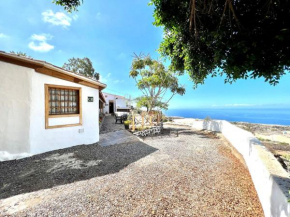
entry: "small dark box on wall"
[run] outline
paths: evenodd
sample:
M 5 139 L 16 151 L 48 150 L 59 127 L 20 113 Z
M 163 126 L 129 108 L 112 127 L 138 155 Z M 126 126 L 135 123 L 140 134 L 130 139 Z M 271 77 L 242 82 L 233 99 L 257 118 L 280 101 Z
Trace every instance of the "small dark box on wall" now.
M 92 97 L 88 97 L 88 102 L 93 102 L 94 100 L 94 98 Z

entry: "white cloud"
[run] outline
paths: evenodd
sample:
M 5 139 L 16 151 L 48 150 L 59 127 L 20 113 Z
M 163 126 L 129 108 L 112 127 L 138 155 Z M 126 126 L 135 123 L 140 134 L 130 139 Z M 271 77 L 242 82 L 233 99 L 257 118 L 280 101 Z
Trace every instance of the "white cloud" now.
M 32 40 L 41 41 L 46 41 L 51 39 L 53 37 L 50 35 L 46 34 L 36 35 L 38 34 L 33 34 L 31 37 Z
M 43 52 L 47 52 L 55 48 L 54 47 L 54 46 L 49 44 L 46 42 L 40 42 L 37 44 L 34 42 L 30 42 L 28 45 L 30 49 L 31 49 L 35 51 Z
M 213 104 L 212 107 L 246 107 L 257 106 L 253 104 L 242 104 L 234 103 L 236 104 L 231 104 L 219 105 Z
M 65 27 L 70 26 L 72 21 L 72 18 L 71 18 L 64 13 L 62 12 L 58 12 L 54 13 L 52 10 L 48 10 L 42 13 L 42 14 L 44 22 L 47 22 L 57 26 L 59 25 Z M 76 20 L 77 19 L 77 15 L 76 14 L 73 18 Z
M 102 76 L 101 74 L 100 76 L 100 80 L 99 78 L 100 82 L 107 83 L 108 81 L 108 79 L 107 78 Z
M 42 52 L 47 52 L 55 48 L 54 47 L 54 46 L 47 43 L 46 41 L 51 39 L 53 37 L 50 35 L 46 34 L 36 35 L 38 34 L 34 34 L 31 36 L 31 40 L 32 40 L 28 45 L 29 48 L 35 51 Z
M 112 79 L 109 77 L 113 74 L 109 73 L 108 74 L 104 76 L 100 75 L 100 79 L 99 80 L 104 83 L 107 83 L 112 80 Z
M 3 33 L 0 33 L 0 38 L 8 38 L 9 36 Z
M 229 107 L 239 107 L 250 106 L 254 106 L 251 104 L 227 104 L 224 106 Z
M 114 80 L 114 83 L 120 83 L 124 82 L 124 80 Z

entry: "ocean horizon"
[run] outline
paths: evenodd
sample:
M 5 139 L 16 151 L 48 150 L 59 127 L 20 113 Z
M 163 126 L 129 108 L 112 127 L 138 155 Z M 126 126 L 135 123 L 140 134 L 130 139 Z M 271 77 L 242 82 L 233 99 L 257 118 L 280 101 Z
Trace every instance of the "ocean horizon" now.
M 188 108 L 186 109 L 170 109 L 163 112 L 167 116 L 176 116 L 180 117 L 189 118 L 205 119 L 206 117 L 210 117 L 211 119 L 226 120 L 232 122 L 245 122 L 261 124 L 285 125 L 290 125 L 290 108 L 204 108 L 206 109 L 198 108 L 194 108 L 190 109 Z

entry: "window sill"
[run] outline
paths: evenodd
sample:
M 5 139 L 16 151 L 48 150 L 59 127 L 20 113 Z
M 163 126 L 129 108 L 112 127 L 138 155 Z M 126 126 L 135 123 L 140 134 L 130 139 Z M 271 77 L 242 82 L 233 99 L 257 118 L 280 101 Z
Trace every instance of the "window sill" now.
M 48 115 L 48 118 L 56 118 L 71 117 L 78 117 L 81 115 L 79 114 L 64 114 L 60 115 Z
M 76 124 L 72 124 L 62 125 L 49 126 L 46 126 L 46 130 L 47 129 L 62 128 L 67 127 L 82 126 L 82 124 L 80 123 Z

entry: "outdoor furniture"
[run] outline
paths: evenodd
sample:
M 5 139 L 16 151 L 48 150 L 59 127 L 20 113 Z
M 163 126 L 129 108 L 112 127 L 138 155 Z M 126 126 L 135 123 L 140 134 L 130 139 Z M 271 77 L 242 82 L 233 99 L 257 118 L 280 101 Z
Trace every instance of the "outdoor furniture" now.
M 123 121 L 126 121 L 128 117 L 128 115 L 127 114 L 123 114 L 122 117 L 123 117 Z
M 116 124 L 119 120 L 121 124 L 122 122 L 123 124 L 123 117 L 121 116 L 117 116 L 119 115 L 115 114 L 115 118 L 116 122 L 115 122 Z
M 122 124 L 125 120 L 126 121 L 128 116 L 126 116 L 128 115 L 123 113 L 123 112 L 116 112 L 115 114 L 115 118 L 116 122 L 114 123 L 117 123 L 118 121 Z

